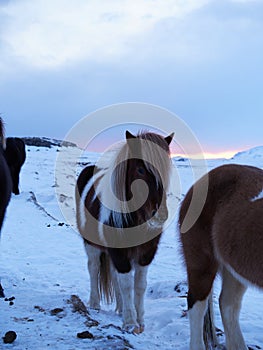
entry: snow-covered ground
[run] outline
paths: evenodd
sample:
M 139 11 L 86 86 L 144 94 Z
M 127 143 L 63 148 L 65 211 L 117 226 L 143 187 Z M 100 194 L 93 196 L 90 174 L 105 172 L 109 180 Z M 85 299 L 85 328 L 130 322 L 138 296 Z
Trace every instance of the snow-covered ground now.
M 30 146 L 27 150 L 27 159 L 21 173 L 21 195 L 13 196 L 9 205 L 2 233 L 1 244 L 0 274 L 7 299 L 0 299 L 0 349 L 29 350 L 55 349 L 66 350 L 91 349 L 135 349 L 152 350 L 157 349 L 166 350 L 171 349 L 188 350 L 189 328 L 186 311 L 186 276 L 179 247 L 175 216 L 163 235 L 158 252 L 149 270 L 147 291 L 145 300 L 146 318 L 146 331 L 138 336 L 121 332 L 121 318 L 114 313 L 114 305 L 103 305 L 100 312 L 88 310 L 89 279 L 87 268 L 87 260 L 79 234 L 67 224 L 59 207 L 55 190 L 59 191 L 60 184 L 55 180 L 54 172 L 59 147 L 46 148 Z M 247 344 L 253 349 L 263 349 L 263 292 L 250 288 L 245 296 L 241 313 L 241 325 Z M 174 160 L 174 170 L 179 176 L 182 189 L 180 196 L 171 192 L 169 198 L 172 212 L 176 212 L 179 201 L 193 182 L 192 168 L 187 160 Z M 208 169 L 230 162 L 254 165 L 263 168 L 263 146 L 237 155 L 231 160 L 214 160 L 208 162 Z M 68 162 L 59 164 L 59 169 L 67 178 L 70 185 L 74 189 L 75 175 L 71 172 Z M 217 300 L 220 289 L 220 277 L 215 283 L 215 309 L 216 325 L 222 329 Z M 58 197 L 61 205 L 72 210 L 73 197 L 61 194 Z M 16 331 L 17 339 L 11 344 L 4 344 L 1 338 L 10 330 Z M 82 159 L 83 163 L 96 160 L 97 154 L 88 154 Z M 84 331 L 90 331 L 90 339 L 81 339 L 76 335 Z M 223 334 L 220 339 L 224 342 Z

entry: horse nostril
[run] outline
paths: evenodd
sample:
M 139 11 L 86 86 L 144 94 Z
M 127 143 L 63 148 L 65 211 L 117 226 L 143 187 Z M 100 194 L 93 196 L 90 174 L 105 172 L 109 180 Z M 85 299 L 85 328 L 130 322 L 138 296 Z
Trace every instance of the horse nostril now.
M 157 211 L 156 209 L 152 211 L 152 217 L 156 215 Z

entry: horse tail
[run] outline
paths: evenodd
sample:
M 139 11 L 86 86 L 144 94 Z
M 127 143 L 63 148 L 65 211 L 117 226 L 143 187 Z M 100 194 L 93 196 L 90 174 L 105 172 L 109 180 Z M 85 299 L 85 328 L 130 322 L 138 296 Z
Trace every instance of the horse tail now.
M 4 123 L 1 117 L 0 118 L 0 142 L 1 146 L 5 149 L 5 132 Z
M 112 303 L 115 299 L 115 293 L 114 289 L 113 276 L 112 277 L 113 272 L 111 267 L 111 263 L 109 255 L 104 252 L 102 252 L 100 256 L 100 260 L 99 281 L 99 286 L 100 298 L 104 300 L 108 304 Z
M 203 335 L 204 339 L 205 347 L 206 350 L 211 350 L 215 348 L 218 344 L 217 340 L 216 331 L 215 333 L 214 319 L 213 302 L 212 297 L 213 293 L 211 292 L 208 298 L 208 305 L 206 313 L 204 318 L 204 322 Z

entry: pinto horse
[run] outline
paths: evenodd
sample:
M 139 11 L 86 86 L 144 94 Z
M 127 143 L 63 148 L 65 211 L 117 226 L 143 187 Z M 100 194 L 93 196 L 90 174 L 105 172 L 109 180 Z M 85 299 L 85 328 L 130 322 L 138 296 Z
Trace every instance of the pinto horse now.
M 5 144 L 4 127 L 2 119 L 0 117 L 0 236 L 1 234 L 1 230 L 3 223 L 5 215 L 6 209 L 8 205 L 11 196 L 12 186 L 12 182 L 9 169 L 5 159 L 4 152 Z M 0 282 L 0 297 L 4 297 L 4 292 Z
M 219 300 L 220 310 L 224 328 L 227 350 L 248 350 L 239 326 L 239 316 L 242 299 L 248 285 L 251 284 L 263 288 L 263 170 L 250 166 L 232 164 L 221 166 L 212 170 L 208 174 L 208 190 L 206 200 L 201 213 L 192 227 L 184 232 L 184 220 L 191 203 L 194 186 L 198 189 L 202 187 L 207 178 L 203 177 L 190 189 L 182 203 L 179 217 L 180 235 L 187 269 L 189 289 L 188 294 L 188 304 L 190 324 L 190 350 L 204 350 L 216 345 L 216 340 L 212 318 L 206 315 L 207 305 L 210 314 L 212 305 L 211 298 L 212 286 L 217 273 L 221 271 L 222 281 L 222 288 Z M 210 330 L 211 340 L 205 344 L 204 339 L 210 339 L 203 331 L 203 325 L 205 330 Z M 207 325 L 204 319 L 210 321 Z
M 111 154 L 108 164 L 101 166 L 87 166 L 80 174 L 77 181 L 76 192 L 77 224 L 79 231 L 84 238 L 84 244 L 88 257 L 88 268 L 90 276 L 90 298 L 89 303 L 91 308 L 100 309 L 100 301 L 103 297 L 107 302 L 116 300 L 116 311 L 122 313 L 124 330 L 138 334 L 144 330 L 144 297 L 147 281 L 147 268 L 154 258 L 162 232 L 164 224 L 168 216 L 168 212 L 166 204 L 166 193 L 169 182 L 171 166 L 169 145 L 174 135 L 163 137 L 155 133 L 147 132 L 142 132 L 135 136 L 126 130 L 126 140 L 116 151 Z
M 26 157 L 25 145 L 24 141 L 20 138 L 16 137 L 9 137 L 7 138 L 6 139 L 6 147 L 4 152 L 7 163 L 9 167 L 13 183 L 13 187 L 12 192 L 16 195 L 20 194 L 19 193 L 19 175 L 21 168 L 25 161 Z

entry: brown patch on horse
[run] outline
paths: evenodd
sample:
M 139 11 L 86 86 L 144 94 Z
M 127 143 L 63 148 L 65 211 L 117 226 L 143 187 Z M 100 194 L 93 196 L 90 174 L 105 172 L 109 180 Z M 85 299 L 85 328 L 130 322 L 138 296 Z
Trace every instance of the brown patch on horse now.
M 263 260 L 262 252 L 263 248 L 263 219 L 262 212 L 263 200 L 251 201 L 263 189 L 263 171 L 255 167 L 236 165 L 224 165 L 209 172 L 209 183 L 206 201 L 200 216 L 193 226 L 186 233 L 180 234 L 189 278 L 190 292 L 193 286 L 199 286 L 194 291 L 192 296 L 196 300 L 204 300 L 209 294 L 214 279 L 222 259 L 233 267 L 237 273 L 254 283 L 263 286 L 263 271 L 260 264 L 254 262 Z M 187 194 L 181 206 L 179 223 L 181 227 L 191 201 L 193 187 Z M 201 186 L 202 178 L 193 186 Z M 256 256 L 252 263 L 250 254 Z
M 241 302 L 247 281 L 262 288 L 263 284 L 263 197 L 263 170 L 256 167 L 232 164 L 221 166 L 208 172 L 209 184 L 205 203 L 201 213 L 192 227 L 185 233 L 180 232 L 181 243 L 187 270 L 189 288 L 188 295 L 188 307 L 191 311 L 191 339 L 190 345 L 192 350 L 195 343 L 201 344 L 200 348 L 205 349 L 203 341 L 196 330 L 203 321 L 202 315 L 198 313 L 198 307 L 194 307 L 197 301 L 204 302 L 211 292 L 213 283 L 219 268 L 222 272 L 223 285 L 220 300 L 220 308 L 225 328 L 227 347 L 242 349 L 246 348 L 239 325 L 238 319 Z M 191 187 L 182 203 L 179 216 L 179 227 L 182 226 L 191 202 L 194 186 L 202 186 L 204 176 Z M 210 325 L 207 329 L 211 329 L 211 318 Z
M 261 169 L 249 167 L 243 167 L 237 176 L 236 191 L 231 194 L 226 201 L 219 206 L 213 221 L 213 237 L 216 254 L 218 255 L 219 260 L 228 265 L 238 274 L 250 282 L 260 287 L 263 287 L 263 228 L 263 199 L 253 200 L 263 190 L 263 172 Z

